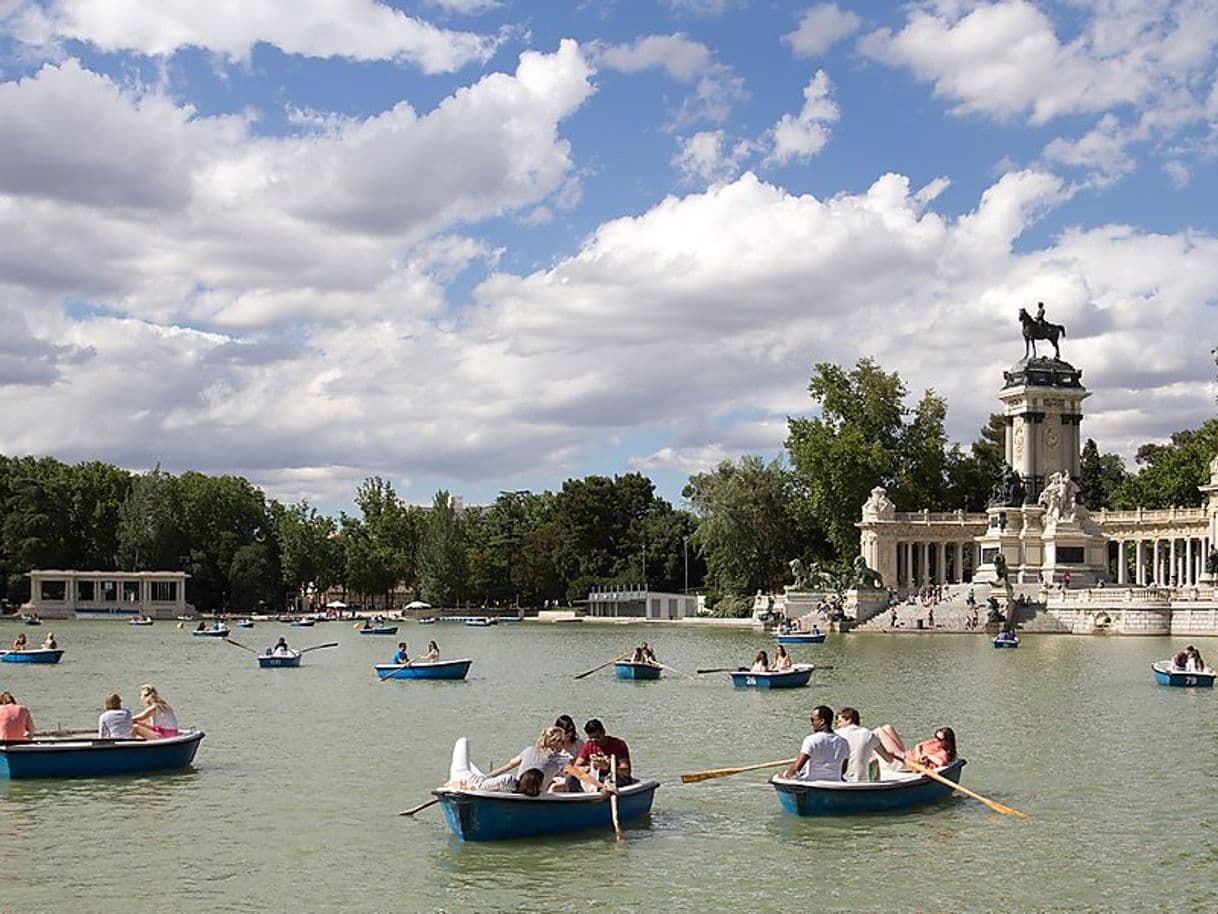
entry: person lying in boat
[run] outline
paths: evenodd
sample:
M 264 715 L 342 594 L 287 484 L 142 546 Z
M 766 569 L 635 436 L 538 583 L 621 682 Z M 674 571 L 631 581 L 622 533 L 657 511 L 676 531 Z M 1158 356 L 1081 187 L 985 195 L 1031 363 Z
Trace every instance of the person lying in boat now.
M 584 729 L 587 739 L 576 760 L 575 767 L 595 772 L 603 782 L 611 769 L 610 758 L 616 758 L 615 783 L 619 786 L 626 786 L 636 780 L 632 777 L 630 754 L 627 744 L 619 738 L 607 734 L 603 724 L 599 719 L 593 718 L 586 722 Z
M 832 732 L 833 710 L 824 705 L 813 707 L 808 717 L 814 732 L 804 739 L 794 763 L 781 776 L 788 779 L 796 778 L 809 781 L 841 781 L 850 753 L 850 748 L 846 739 Z
M 481 772 L 471 761 L 469 755 L 468 739 L 460 736 L 454 745 L 448 781 L 444 786 L 461 789 L 497 792 L 518 793 L 534 798 L 541 794 L 544 775 L 539 769 L 533 768 L 523 770 L 518 776 L 510 771 L 496 775 L 488 775 Z
M 793 666 L 792 658 L 784 645 L 779 644 L 776 649 L 775 655 L 771 667 L 771 671 L 776 672 L 782 672 L 791 670 Z
M 759 673 L 765 673 L 770 671 L 769 660 L 765 650 L 759 650 L 754 659 L 750 672 Z
M 502 765 L 491 771 L 488 777 L 496 777 L 514 769 L 522 772 L 532 769 L 540 771 L 542 775 L 541 792 L 554 791 L 566 789 L 565 781 L 560 776 L 566 766 L 570 764 L 570 758 L 564 750 L 567 735 L 559 726 L 550 726 L 543 729 L 534 744 L 524 749 L 514 757 Z
M 891 724 L 883 724 L 875 731 L 886 749 L 894 755 L 898 755 L 904 760 L 914 762 L 927 767 L 940 768 L 949 764 L 957 758 L 956 738 L 953 729 L 949 727 L 940 727 L 935 730 L 933 737 L 919 743 L 912 749 L 906 750 L 902 737 Z
M 880 779 L 879 763 L 873 759 L 873 754 L 891 765 L 900 765 L 901 758 L 888 750 L 875 732 L 860 725 L 860 713 L 853 707 L 842 707 L 837 714 L 835 732 L 846 740 L 849 746 L 849 757 L 844 774 L 844 780 L 858 782 L 876 781 Z
M 28 643 L 24 633 L 19 633 L 13 641 L 11 647 L 15 651 L 23 651 L 27 649 Z
M 422 659 L 432 661 L 440 659 L 440 653 L 437 642 L 434 640 L 429 640 L 427 652 Z
M 105 696 L 103 704 L 104 709 L 98 720 L 98 738 L 105 738 L 130 739 L 133 734 L 133 719 L 131 711 L 122 707 L 121 696 L 116 692 L 112 691 Z
M 133 735 L 146 740 L 168 738 L 179 735 L 178 724 L 174 710 L 159 694 L 154 686 L 146 683 L 141 686 L 139 694 L 144 709 L 132 717 L 132 727 Z
M 398 643 L 397 648 L 391 659 L 391 663 L 397 665 L 401 665 L 409 662 L 409 657 L 407 651 L 407 643 L 403 641 Z
M 31 715 L 26 707 L 18 703 L 10 692 L 4 690 L 0 695 L 0 740 L 19 740 L 33 738 L 35 727 Z
M 57 643 L 53 632 L 48 631 L 48 632 L 41 645 L 42 649 L 49 650 L 57 650 Z

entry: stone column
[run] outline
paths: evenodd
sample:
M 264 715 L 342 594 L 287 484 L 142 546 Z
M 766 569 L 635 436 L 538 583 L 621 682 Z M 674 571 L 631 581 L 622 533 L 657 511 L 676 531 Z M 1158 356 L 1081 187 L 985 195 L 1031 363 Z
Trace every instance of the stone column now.
M 1186 569 L 1185 574 L 1182 580 L 1182 584 L 1190 586 L 1196 583 L 1193 544 L 1193 539 L 1191 536 L 1185 539 L 1185 561 Z
M 941 584 L 945 584 L 949 582 L 946 566 L 946 542 L 939 542 L 937 545 L 937 554 L 936 583 Z
M 1169 552 L 1169 559 L 1170 571 L 1164 583 L 1171 585 L 1173 577 L 1178 585 L 1179 582 L 1179 571 L 1176 546 L 1177 542 L 1176 537 L 1173 536 L 1170 541 Z
M 1117 583 L 1124 586 L 1127 582 L 1127 544 L 1125 540 L 1120 540 L 1117 544 Z
M 930 543 L 925 541 L 920 544 L 920 561 L 919 574 L 922 584 L 926 585 L 930 583 L 929 569 L 930 563 Z
M 964 583 L 963 573 L 964 557 L 964 544 L 958 541 L 955 545 L 955 562 L 954 573 L 955 583 L 961 584 Z
M 904 543 L 905 551 L 905 586 L 912 586 L 914 580 L 913 569 L 913 544 L 911 540 Z

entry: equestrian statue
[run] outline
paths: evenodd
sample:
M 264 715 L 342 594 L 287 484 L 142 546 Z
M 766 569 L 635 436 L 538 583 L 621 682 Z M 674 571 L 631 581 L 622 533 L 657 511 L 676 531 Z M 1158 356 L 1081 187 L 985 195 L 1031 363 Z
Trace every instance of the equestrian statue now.
M 1044 317 L 1044 303 L 1040 301 L 1036 317 L 1031 316 L 1024 307 L 1019 309 L 1019 317 L 1022 327 L 1022 333 L 1025 343 L 1025 359 L 1037 356 L 1036 347 L 1036 340 L 1047 340 L 1053 345 L 1055 352 L 1055 358 L 1060 359 L 1060 351 L 1057 339 L 1066 337 L 1066 330 L 1065 325 L 1047 322 Z

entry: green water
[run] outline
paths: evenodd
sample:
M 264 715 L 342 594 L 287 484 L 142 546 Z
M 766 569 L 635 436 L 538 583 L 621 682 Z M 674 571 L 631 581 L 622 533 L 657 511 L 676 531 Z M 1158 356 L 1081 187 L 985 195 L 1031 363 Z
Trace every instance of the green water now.
M 26 630 L 39 637 L 51 626 L 67 651 L 60 666 L 0 665 L 0 684 L 30 708 L 39 728 L 90 726 L 105 692 L 116 687 L 131 705 L 141 682 L 152 681 L 176 708 L 181 723 L 207 731 L 192 772 L 134 779 L 0 782 L 0 911 L 423 911 L 584 910 L 595 903 L 626 911 L 799 910 L 906 911 L 1111 911 L 1218 910 L 1218 693 L 1155 686 L 1148 664 L 1176 649 L 1177 640 L 1027 636 L 1018 651 L 994 651 L 984 637 L 853 635 L 793 649 L 795 658 L 830 665 L 807 689 L 772 692 L 732 689 L 726 674 L 646 683 L 618 682 L 609 669 L 577 682 L 571 676 L 648 639 L 663 661 L 684 669 L 742 664 L 765 642 L 755 633 L 678 627 L 560 626 L 530 623 L 477 629 L 451 624 L 401 629 L 412 648 L 434 636 L 447 656 L 475 658 L 468 682 L 377 681 L 371 665 L 387 661 L 397 638 L 359 636 L 347 622 L 300 630 L 270 622 L 233 636 L 258 648 L 284 634 L 295 647 L 337 639 L 340 648 L 310 653 L 299 670 L 258 670 L 251 655 L 162 621 L 146 629 L 106 622 L 73 622 Z M 620 846 L 608 835 L 465 846 L 450 836 L 436 806 L 409 820 L 393 813 L 424 801 L 445 775 L 452 741 L 466 734 L 480 766 L 504 761 L 563 711 L 579 721 L 597 715 L 631 746 L 636 772 L 661 780 L 651 821 L 629 827 Z M 869 725 L 890 721 L 914 739 L 945 723 L 956 728 L 966 765 L 962 783 L 1033 817 L 1017 822 L 964 798 L 901 814 L 838 820 L 802 820 L 783 813 L 763 773 L 682 786 L 679 772 L 790 757 L 805 734 L 810 705 L 856 705 Z M 1196 641 L 1209 660 L 1218 659 L 1218 640 Z M 0 635 L 10 640 L 19 627 L 6 623 Z

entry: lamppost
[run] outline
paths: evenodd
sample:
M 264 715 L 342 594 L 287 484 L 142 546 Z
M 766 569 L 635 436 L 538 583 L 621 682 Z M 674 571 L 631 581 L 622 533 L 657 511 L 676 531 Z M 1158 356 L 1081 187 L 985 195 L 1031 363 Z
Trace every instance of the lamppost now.
M 688 556 L 688 545 L 689 537 L 684 535 L 683 540 L 684 566 L 684 594 L 688 596 L 688 581 L 689 577 Z

